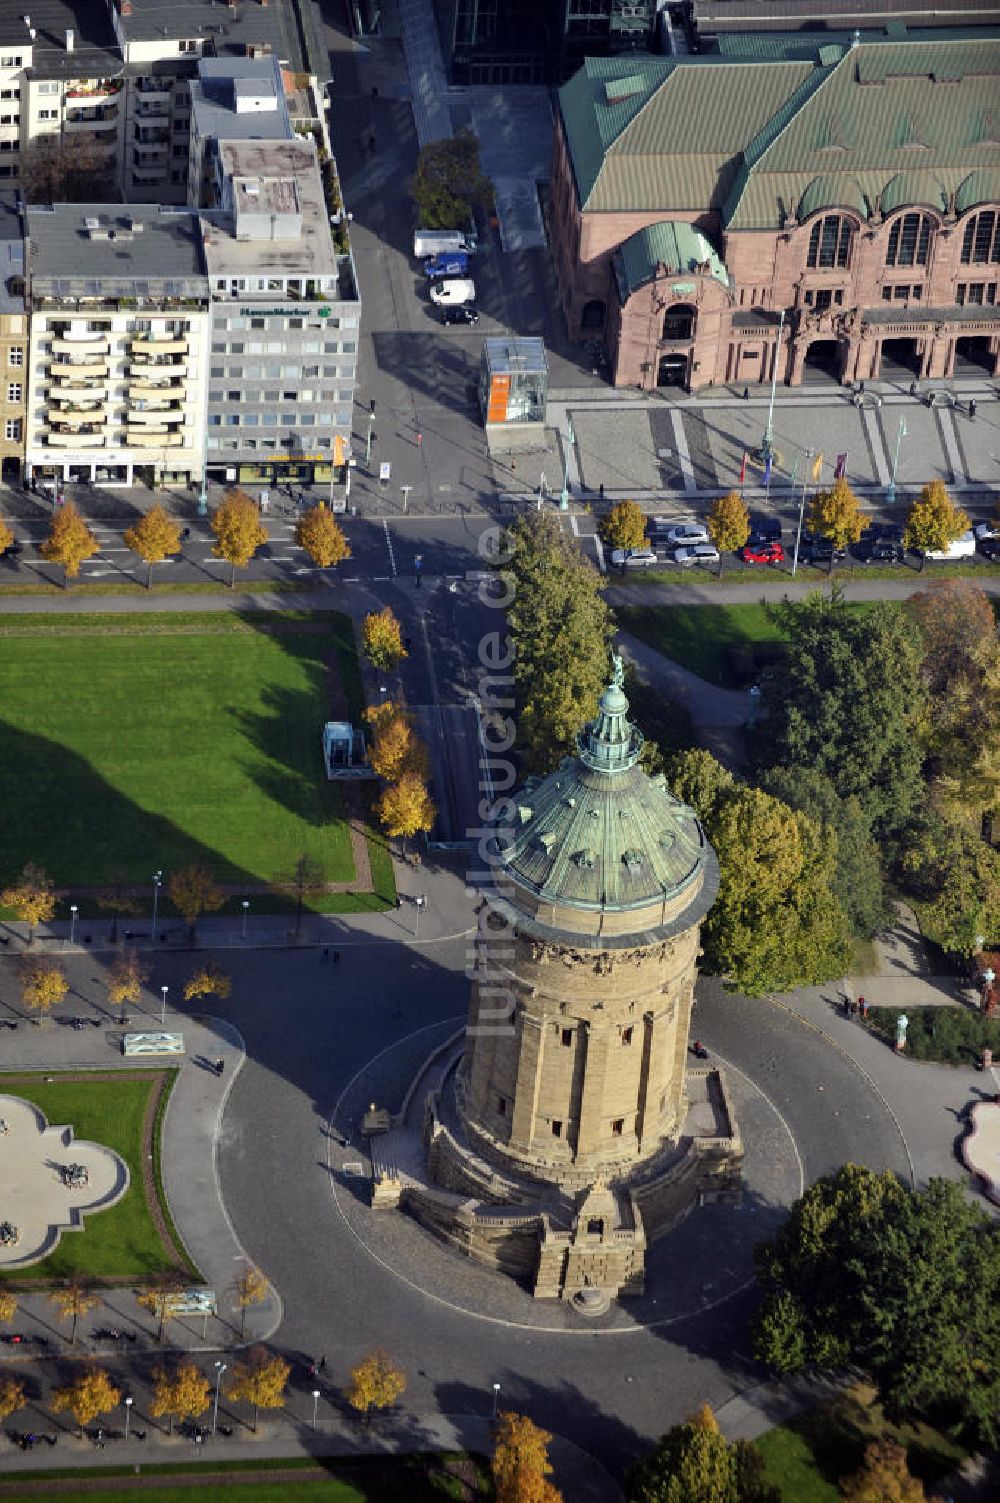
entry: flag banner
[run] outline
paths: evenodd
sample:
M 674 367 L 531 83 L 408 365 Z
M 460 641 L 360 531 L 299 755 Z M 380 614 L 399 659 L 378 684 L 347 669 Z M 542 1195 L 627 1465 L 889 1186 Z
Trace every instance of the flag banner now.
M 742 460 L 739 478 L 741 485 L 744 484 L 746 476 L 747 460 L 747 453 L 744 449 L 742 456 Z
M 811 474 L 814 482 L 818 482 L 821 478 L 822 468 L 824 460 L 824 455 L 821 450 L 816 456 L 813 462 Z
M 848 453 L 844 452 L 837 455 L 834 476 L 835 479 L 844 478 L 848 459 Z
M 763 484 L 766 488 L 769 485 L 771 477 L 773 464 L 773 456 L 769 451 L 766 457 L 763 475 Z

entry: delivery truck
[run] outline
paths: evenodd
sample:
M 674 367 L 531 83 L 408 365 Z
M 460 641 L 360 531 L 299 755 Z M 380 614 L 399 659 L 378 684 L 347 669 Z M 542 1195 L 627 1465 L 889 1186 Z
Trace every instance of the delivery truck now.
M 457 230 L 433 230 L 419 229 L 414 232 L 413 247 L 414 258 L 422 260 L 442 254 L 458 252 L 473 253 L 476 248 L 475 238 L 471 233 Z

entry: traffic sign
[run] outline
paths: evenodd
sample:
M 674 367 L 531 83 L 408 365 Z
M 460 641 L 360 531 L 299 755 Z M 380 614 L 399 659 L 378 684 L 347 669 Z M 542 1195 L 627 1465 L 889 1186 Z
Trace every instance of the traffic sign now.
M 391 477 L 391 462 L 387 461 L 381 461 L 379 469 L 379 478 L 380 482 L 388 482 Z

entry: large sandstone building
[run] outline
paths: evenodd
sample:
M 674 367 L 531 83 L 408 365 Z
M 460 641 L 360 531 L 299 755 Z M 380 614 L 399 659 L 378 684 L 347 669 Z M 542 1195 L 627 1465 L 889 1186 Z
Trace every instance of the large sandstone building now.
M 617 386 L 763 384 L 777 378 L 795 384 L 822 372 L 843 381 L 995 376 L 1000 365 L 1000 36 L 990 32 L 910 37 L 902 27 L 897 38 L 855 42 L 825 34 L 720 38 L 718 54 L 702 57 L 591 59 L 560 91 L 551 193 L 550 233 L 570 336 L 604 340 Z
M 583 1309 L 601 1309 L 609 1297 L 643 1290 L 647 1242 L 676 1223 L 698 1200 L 735 1194 L 741 1148 L 722 1073 L 689 1058 L 689 1031 L 701 922 L 717 895 L 717 863 L 695 814 L 638 766 L 644 738 L 630 722 L 618 662 L 595 719 L 579 736 L 577 753 L 545 779 L 528 781 L 515 798 L 513 824 L 497 831 L 496 865 L 482 889 L 475 983 L 463 1049 L 427 1102 L 424 1124 L 428 1174 L 421 1186 L 396 1179 L 396 1195 L 423 1222 L 466 1254 L 520 1278 L 539 1296 L 574 1298 Z

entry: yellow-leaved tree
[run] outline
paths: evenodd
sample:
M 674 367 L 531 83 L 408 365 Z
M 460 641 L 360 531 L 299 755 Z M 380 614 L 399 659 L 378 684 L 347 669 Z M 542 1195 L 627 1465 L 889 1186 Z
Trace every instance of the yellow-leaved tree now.
M 813 532 L 829 540 L 833 546 L 830 561 L 831 574 L 837 550 L 844 550 L 859 540 L 870 523 L 862 514 L 860 502 L 845 477 L 835 479 L 832 487 L 817 492 L 811 501 L 809 525 Z
M 243 490 L 233 487 L 225 493 L 223 500 L 212 516 L 210 526 L 217 540 L 212 550 L 214 556 L 229 562 L 232 567 L 230 586 L 234 587 L 236 569 L 247 565 L 256 553 L 268 540 L 268 532 L 261 520 L 257 506 Z
M 245 1335 L 246 1317 L 247 1309 L 252 1305 L 261 1303 L 268 1297 L 269 1287 L 268 1281 L 259 1268 L 251 1265 L 236 1281 L 236 1300 L 241 1313 L 241 1341 Z
M 12 1321 L 19 1307 L 18 1298 L 8 1290 L 0 1287 L 0 1322 L 8 1323 Z
M 646 544 L 646 518 L 641 506 L 633 500 L 623 500 L 613 505 L 599 525 L 600 536 L 605 544 L 614 549 L 640 549 Z
M 910 509 L 905 526 L 904 539 L 906 547 L 920 553 L 922 557 L 928 552 L 944 551 L 971 526 L 967 514 L 952 501 L 943 482 L 936 479 L 924 485 Z
M 166 1277 L 156 1286 L 136 1292 L 136 1301 L 139 1306 L 153 1315 L 158 1323 L 155 1340 L 158 1345 L 162 1339 L 166 1320 L 172 1316 L 176 1309 L 177 1299 L 184 1287 L 180 1276 L 172 1274 Z
M 889 1438 L 883 1437 L 868 1444 L 865 1450 L 863 1463 L 858 1472 L 841 1483 L 841 1495 L 849 1503 L 925 1503 L 926 1494 L 922 1483 L 909 1472 L 905 1449 Z
M 744 546 L 749 539 L 751 528 L 748 510 L 739 491 L 733 490 L 713 501 L 706 523 L 709 535 L 719 554 L 719 574 L 723 569 L 724 555 L 729 552 L 734 553 Z
M 123 1010 L 128 1003 L 137 1004 L 141 998 L 142 988 L 149 975 L 149 968 L 134 949 L 118 947 L 109 969 L 106 982 L 108 1003 Z
M 0 517 L 0 554 L 15 541 L 15 536 L 13 532 L 5 522 Z
M 70 1345 L 75 1345 L 78 1321 L 81 1316 L 89 1313 L 99 1302 L 99 1298 L 90 1287 L 78 1280 L 70 1280 L 66 1284 L 51 1291 L 47 1298 L 57 1308 L 59 1319 L 71 1321 Z
M 231 978 L 213 962 L 206 962 L 198 967 L 185 983 L 183 991 L 184 1000 L 188 1002 L 203 996 L 214 996 L 221 1000 L 227 999 L 231 992 Z
M 168 885 L 169 896 L 174 906 L 187 922 L 189 927 L 189 939 L 193 944 L 196 934 L 197 919 L 203 914 L 217 911 L 225 903 L 225 897 L 216 884 L 210 871 L 202 862 L 197 861 L 172 873 Z
M 24 1406 L 26 1402 L 24 1386 L 20 1380 L 8 1375 L 0 1375 L 0 1421 L 5 1420 Z
M 561 1494 L 548 1479 L 552 1470 L 548 1455 L 551 1434 L 537 1426 L 529 1417 L 510 1411 L 504 1411 L 497 1422 L 491 1468 L 494 1480 L 496 1503 L 561 1503 Z
M 123 539 L 126 546 L 135 553 L 147 566 L 147 589 L 151 588 L 152 569 L 154 565 L 179 552 L 181 547 L 180 526 L 161 505 L 154 505 L 134 526 L 124 532 Z
M 81 1432 L 90 1421 L 113 1410 L 121 1401 L 121 1391 L 113 1384 L 107 1371 L 97 1366 L 87 1364 L 69 1382 L 53 1391 L 50 1401 L 51 1408 L 57 1413 L 67 1411 L 71 1413 Z
M 192 1361 L 182 1360 L 170 1368 L 162 1366 L 155 1369 L 153 1397 L 149 1412 L 155 1417 L 168 1416 L 168 1433 L 173 1433 L 174 1420 L 196 1419 L 209 1406 L 211 1385 L 204 1373 Z
M 296 541 L 308 554 L 315 564 L 324 569 L 335 565 L 351 557 L 351 550 L 341 528 L 328 508 L 321 503 L 307 510 L 301 517 L 296 526 Z
M 27 863 L 19 878 L 0 893 L 0 903 L 13 909 L 18 920 L 28 925 L 28 945 L 33 945 L 37 924 L 50 922 L 55 912 L 56 902 L 51 880 L 40 866 L 33 863 Z
M 39 546 L 39 552 L 44 559 L 62 566 L 64 571 L 64 586 L 68 587 L 68 579 L 78 577 L 81 564 L 99 551 L 99 543 L 72 502 L 66 502 L 56 513 L 52 521 L 48 538 Z
M 423 778 L 417 772 L 403 772 L 396 782 L 390 784 L 384 789 L 377 806 L 379 820 L 390 837 L 402 837 L 404 853 L 407 839 L 421 832 L 428 833 L 433 827 L 436 816 L 436 809 Z
M 373 738 L 368 760 L 374 771 L 388 782 L 397 781 L 404 772 L 414 772 L 425 778 L 427 774 L 428 758 L 425 744 L 416 736 L 411 718 L 403 706 L 388 702 L 367 708 L 364 715 L 372 728 Z
M 350 1382 L 345 1395 L 349 1404 L 369 1421 L 373 1409 L 382 1409 L 392 1406 L 406 1389 L 407 1381 L 405 1373 L 395 1365 L 386 1352 L 379 1350 L 369 1355 L 353 1368 L 350 1375 Z
M 233 1401 L 244 1401 L 253 1404 L 252 1430 L 256 1432 L 260 1408 L 281 1408 L 284 1402 L 286 1385 L 291 1370 L 289 1363 L 279 1356 L 270 1354 L 263 1348 L 255 1348 L 249 1352 L 244 1360 L 236 1363 L 226 1389 L 227 1397 Z
M 41 1016 L 47 1015 L 50 1009 L 63 1000 L 69 988 L 66 976 L 56 961 L 38 956 L 23 956 L 20 967 L 20 980 L 24 1005 Z
M 407 654 L 403 641 L 400 623 L 389 605 L 379 611 L 368 613 L 364 618 L 362 630 L 362 641 L 364 654 L 373 667 L 382 670 L 393 670 Z

